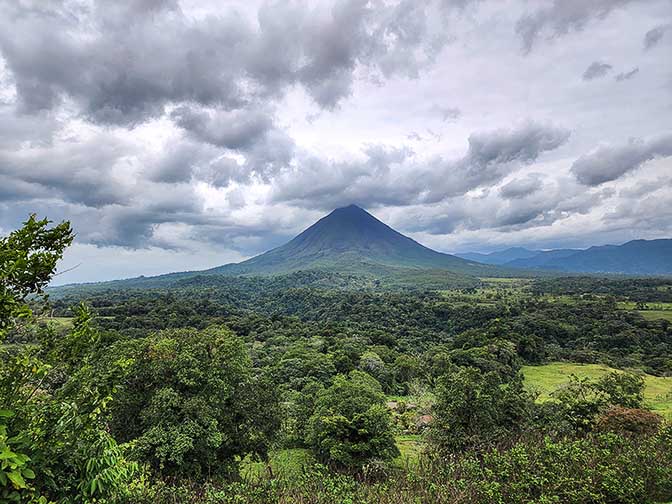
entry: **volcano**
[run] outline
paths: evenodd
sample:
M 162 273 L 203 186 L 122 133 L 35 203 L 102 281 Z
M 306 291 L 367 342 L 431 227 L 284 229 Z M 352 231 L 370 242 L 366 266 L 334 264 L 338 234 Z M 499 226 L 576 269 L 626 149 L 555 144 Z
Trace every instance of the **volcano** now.
M 496 267 L 478 263 L 435 251 L 396 231 L 356 205 L 350 205 L 333 211 L 318 221 L 287 243 L 241 263 L 226 265 L 212 269 L 208 273 L 259 275 L 286 273 L 295 271 L 320 269 L 344 271 L 354 273 L 375 271 L 381 268 L 428 269 L 443 269 L 458 273 L 476 275 L 486 275 L 497 271 Z

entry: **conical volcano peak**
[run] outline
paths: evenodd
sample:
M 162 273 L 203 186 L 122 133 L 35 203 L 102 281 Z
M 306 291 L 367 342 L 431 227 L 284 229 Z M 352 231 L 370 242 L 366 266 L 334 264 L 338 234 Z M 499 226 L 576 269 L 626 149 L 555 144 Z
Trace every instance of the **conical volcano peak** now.
M 334 209 L 331 213 L 324 218 L 334 217 L 343 218 L 363 218 L 376 219 L 371 214 L 362 208 L 354 204 L 350 204 L 350 205 Z
M 320 267 L 332 267 L 340 270 L 350 268 L 355 264 L 372 264 L 402 267 L 448 268 L 467 264 L 464 260 L 429 249 L 396 231 L 357 205 L 353 204 L 333 210 L 286 244 L 240 264 L 253 270 L 287 271 Z
M 337 208 L 332 211 L 332 213 L 343 213 L 347 212 L 352 213 L 358 212 L 363 213 L 369 213 L 354 203 L 349 205 Z
M 396 271 L 400 268 L 423 269 L 444 269 L 454 272 L 486 275 L 491 272 L 493 266 L 483 265 L 432 250 L 393 229 L 356 204 L 351 204 L 333 210 L 306 229 L 286 244 L 240 263 L 215 268 L 210 272 L 233 274 L 273 274 L 304 270 L 325 269 L 364 273 L 387 271 Z

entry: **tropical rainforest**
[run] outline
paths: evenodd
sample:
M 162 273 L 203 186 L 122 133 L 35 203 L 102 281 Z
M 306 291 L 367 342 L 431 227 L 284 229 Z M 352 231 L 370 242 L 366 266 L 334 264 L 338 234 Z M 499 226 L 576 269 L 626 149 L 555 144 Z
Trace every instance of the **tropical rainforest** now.
M 23 226 L 0 240 L 0 503 L 492 503 L 656 503 L 672 501 L 672 279 L 660 277 L 514 276 L 444 277 L 444 282 L 399 282 L 389 275 L 375 276 L 323 269 L 301 270 L 267 276 L 192 274 L 172 282 L 109 284 L 48 289 L 57 263 L 74 238 L 69 223 L 54 224 L 32 216 Z

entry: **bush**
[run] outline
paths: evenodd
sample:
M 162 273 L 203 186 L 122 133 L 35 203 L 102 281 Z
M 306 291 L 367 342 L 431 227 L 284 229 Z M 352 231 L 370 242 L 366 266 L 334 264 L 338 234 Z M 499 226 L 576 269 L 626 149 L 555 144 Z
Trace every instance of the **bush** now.
M 650 411 L 640 409 L 626 408 L 616 406 L 609 409 L 598 418 L 596 427 L 598 431 L 607 432 L 613 432 L 625 435 L 652 435 L 657 432 L 663 420 L 661 416 Z
M 484 448 L 518 434 L 526 427 L 526 423 L 533 405 L 532 397 L 524 389 L 521 375 L 517 374 L 506 382 L 499 373 L 492 371 L 483 373 L 478 369 L 470 367 L 457 367 L 439 379 L 436 391 L 436 403 L 434 407 L 434 416 L 430 432 L 430 439 L 435 448 L 444 452 L 459 451 L 468 448 Z

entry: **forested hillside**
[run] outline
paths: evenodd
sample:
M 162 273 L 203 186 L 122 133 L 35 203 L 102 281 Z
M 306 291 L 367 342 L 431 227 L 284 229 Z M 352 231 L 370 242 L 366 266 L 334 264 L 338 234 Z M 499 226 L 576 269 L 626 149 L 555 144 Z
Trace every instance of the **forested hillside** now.
M 354 275 L 315 271 L 268 277 L 225 277 L 187 278 L 166 288 L 91 289 L 87 286 L 57 290 L 47 301 L 40 294 L 72 235 L 67 223 L 56 228 L 35 219 L 2 241 L 2 380 L 0 384 L 0 452 L 10 462 L 1 469 L 0 487 L 7 501 L 144 503 L 389 502 L 663 502 L 672 498 L 672 320 L 672 282 L 664 279 L 526 278 L 483 278 L 473 285 L 447 290 L 397 288 Z

